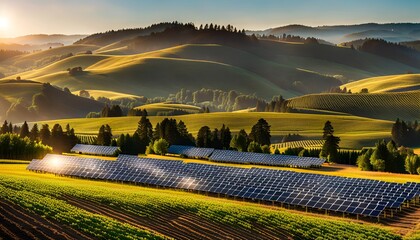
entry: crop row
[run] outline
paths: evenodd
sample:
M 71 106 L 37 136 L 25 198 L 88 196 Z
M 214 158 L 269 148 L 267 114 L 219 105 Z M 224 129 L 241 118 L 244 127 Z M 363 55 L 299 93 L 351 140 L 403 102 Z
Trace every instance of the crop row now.
M 407 92 L 405 93 L 383 93 L 361 94 L 315 94 L 291 99 L 287 102 L 289 107 L 300 109 L 315 109 L 333 111 L 347 113 L 360 116 L 368 116 L 376 118 L 386 117 L 387 115 L 394 116 L 400 116 L 400 118 L 406 119 L 419 118 L 420 114 L 418 110 L 420 107 L 419 92 Z
M 21 188 L 14 189 L 13 186 L 17 186 L 10 181 L 4 182 L 6 180 L 1 178 L 0 189 L 0 197 L 6 200 L 10 201 L 35 213 L 57 221 L 72 227 L 101 239 L 163 239 L 163 237 L 157 236 L 147 231 L 136 228 L 128 224 L 122 223 L 107 217 L 96 214 L 93 214 L 68 204 L 64 201 L 56 199 L 49 194 L 42 194 L 34 193 L 37 191 L 28 191 L 29 184 L 21 185 Z
M 280 148 L 278 149 L 287 148 L 297 148 L 301 147 L 306 148 L 321 148 L 323 144 L 324 141 L 322 140 L 301 140 L 299 141 L 293 141 L 281 143 L 272 144 L 272 148 Z
M 282 229 L 293 235 L 303 239 L 402 239 L 386 230 L 377 227 L 342 221 L 324 219 L 291 213 L 284 210 L 274 210 L 255 205 L 244 205 L 233 202 L 221 201 L 216 202 L 186 193 L 176 193 L 172 190 L 160 191 L 139 187 L 137 191 L 127 191 L 122 188 L 118 190 L 109 191 L 107 186 L 94 186 L 85 183 L 76 185 L 72 182 L 22 179 L 18 177 L 6 177 L 0 176 L 0 185 L 9 190 L 5 194 L 2 190 L 1 195 L 11 199 L 23 206 L 30 203 L 30 208 L 39 209 L 33 205 L 33 199 L 44 199 L 48 204 L 51 200 L 53 208 L 60 207 L 57 211 L 66 211 L 72 216 L 72 211 L 81 211 L 76 209 L 67 210 L 67 205 L 60 201 L 51 199 L 65 194 L 79 198 L 97 202 L 141 216 L 152 218 L 171 211 L 182 211 L 199 216 L 214 222 L 244 227 L 250 229 L 256 224 L 272 229 Z M 44 204 L 42 200 L 36 200 L 35 204 Z M 45 210 L 40 212 L 45 214 Z

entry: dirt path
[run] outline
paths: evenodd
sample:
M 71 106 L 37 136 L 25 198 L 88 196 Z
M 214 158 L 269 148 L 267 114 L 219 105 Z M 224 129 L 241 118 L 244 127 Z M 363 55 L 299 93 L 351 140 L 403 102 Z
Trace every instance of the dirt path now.
M 396 229 L 395 232 L 402 235 L 405 235 L 411 231 L 414 230 L 417 224 L 420 223 L 420 208 L 419 206 L 413 207 L 412 206 L 408 208 L 407 207 L 403 208 L 401 212 L 396 213 L 391 219 L 390 217 L 381 219 L 381 223 L 386 226 L 394 227 Z
M 30 212 L 10 202 L 0 199 L 0 239 L 41 239 L 56 240 L 79 239 L 95 239 L 87 235 L 71 228 L 44 218 L 36 214 Z
M 63 196 L 68 203 L 91 212 L 107 216 L 122 222 L 128 223 L 139 228 L 146 229 L 170 237 L 177 239 L 218 239 L 222 240 L 227 239 L 293 239 L 293 236 L 281 229 L 276 230 L 272 230 L 262 226 L 254 225 L 252 229 L 248 229 L 241 227 L 235 227 L 224 224 L 216 223 L 200 217 L 196 215 L 180 211 L 167 209 L 161 214 L 152 218 L 143 217 L 99 203 L 93 201 L 67 196 Z

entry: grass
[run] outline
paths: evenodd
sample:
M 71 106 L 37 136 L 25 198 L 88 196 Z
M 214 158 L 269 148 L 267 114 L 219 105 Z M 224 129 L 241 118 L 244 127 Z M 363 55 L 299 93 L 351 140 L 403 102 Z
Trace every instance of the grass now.
M 148 114 L 151 115 L 156 115 L 159 113 L 163 113 L 172 111 L 176 110 L 180 110 L 185 111 L 189 113 L 200 113 L 202 109 L 200 107 L 192 105 L 185 104 L 169 103 L 155 103 L 151 104 L 148 104 L 137 107 L 136 109 L 143 109 L 147 110 Z
M 384 92 L 391 92 L 404 91 L 408 89 L 413 90 L 420 90 L 420 74 L 402 74 L 400 75 L 394 75 L 375 77 L 360 80 L 343 85 L 342 88 L 345 87 L 352 90 L 353 93 L 359 92 L 364 88 L 368 88 L 369 92 L 373 93 Z
M 234 132 L 239 132 L 240 129 L 244 129 L 249 133 L 253 125 L 257 122 L 259 118 L 264 118 L 271 126 L 271 134 L 273 137 L 273 142 L 280 141 L 283 135 L 291 133 L 298 133 L 301 135 L 311 137 L 320 137 L 322 134 L 322 129 L 326 121 L 330 120 L 335 130 L 336 135 L 340 136 L 342 140 L 340 146 L 346 148 L 352 148 L 359 149 L 365 146 L 373 146 L 378 139 L 390 138 L 391 121 L 378 120 L 351 116 L 337 115 L 297 114 L 291 113 L 212 113 L 208 114 L 194 114 L 171 117 L 175 119 L 184 121 L 187 126 L 189 131 L 195 135 L 202 126 L 207 125 L 211 128 L 219 128 L 224 124 L 228 126 Z M 137 127 L 140 117 L 120 117 L 118 118 L 110 118 L 88 119 L 84 118 L 55 120 L 39 122 L 39 124 L 48 124 L 52 127 L 56 122 L 64 126 L 68 123 L 73 127 L 78 134 L 97 134 L 99 127 L 104 124 L 110 124 L 114 134 L 128 133 L 132 134 Z M 166 117 L 153 116 L 149 116 L 154 127 L 157 122 L 161 121 Z
M 290 99 L 288 105 L 294 108 L 301 109 L 312 109 L 334 111 L 341 112 L 357 116 L 367 117 L 394 121 L 398 118 L 408 120 L 420 119 L 420 91 L 408 91 L 410 92 L 398 93 L 380 93 L 358 94 L 315 94 L 307 95 Z
M 11 81 L 0 81 L 0 96 L 2 96 L 10 102 L 15 102 L 19 99 L 23 99 L 26 103 L 30 104 L 32 100 L 32 96 L 35 94 L 40 92 L 42 88 L 42 84 L 34 82 L 32 83 L 27 82 Z
M 5 198 L 17 203 L 26 208 L 32 209 L 41 214 L 44 208 L 36 208 L 36 205 L 54 203 L 54 207 L 50 211 L 54 212 L 56 208 L 69 208 L 63 202 L 56 199 L 63 194 L 98 202 L 120 208 L 137 215 L 150 217 L 175 210 L 181 210 L 218 223 L 244 227 L 252 229 L 253 224 L 257 223 L 268 228 L 280 228 L 295 236 L 305 239 L 325 238 L 344 239 L 399 239 L 400 237 L 391 233 L 389 229 L 376 224 L 351 222 L 335 217 L 329 217 L 313 214 L 303 214 L 299 212 L 250 203 L 211 197 L 179 191 L 157 189 L 110 183 L 55 176 L 51 174 L 38 174 L 27 171 L 23 165 L 5 165 L 0 168 L 0 186 L 6 191 L 1 191 L 0 197 Z M 26 204 L 28 197 L 43 196 L 30 204 Z M 101 234 L 109 234 L 109 228 Z M 46 217 L 55 217 L 47 212 Z M 100 216 L 93 216 L 101 222 Z M 65 219 L 71 216 L 64 215 Z M 125 224 L 119 227 L 127 227 Z M 102 219 L 109 221 L 113 219 Z M 80 215 L 84 217 L 90 216 Z
M 99 97 L 104 97 L 108 98 L 113 101 L 123 100 L 136 101 L 141 101 L 145 98 L 143 96 L 139 96 L 130 94 L 127 94 L 119 92 L 110 91 L 98 90 L 92 90 L 86 89 L 86 92 L 87 90 L 92 98 L 93 96 L 96 100 Z M 73 91 L 72 93 L 75 95 L 79 95 L 79 92 L 81 91 Z

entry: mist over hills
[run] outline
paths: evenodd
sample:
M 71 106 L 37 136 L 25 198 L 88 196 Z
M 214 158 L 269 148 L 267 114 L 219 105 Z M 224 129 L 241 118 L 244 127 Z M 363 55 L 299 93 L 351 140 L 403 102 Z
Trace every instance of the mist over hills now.
M 388 41 L 395 42 L 413 41 L 420 39 L 420 23 L 388 23 L 384 24 L 372 23 L 364 23 L 366 24 L 346 25 L 337 25 L 313 27 L 301 25 L 290 25 L 263 30 L 253 31 L 247 31 L 248 34 L 270 35 L 270 34 L 279 36 L 285 34 L 297 35 L 303 37 L 313 37 L 318 38 L 337 44 L 343 42 L 367 38 L 380 38 Z

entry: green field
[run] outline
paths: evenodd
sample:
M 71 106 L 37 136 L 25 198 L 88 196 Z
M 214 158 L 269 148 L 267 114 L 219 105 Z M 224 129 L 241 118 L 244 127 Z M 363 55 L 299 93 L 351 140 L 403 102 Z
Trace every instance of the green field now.
M 122 93 L 118 92 L 111 91 L 95 90 L 83 89 L 89 92 L 90 96 L 96 98 L 94 99 L 98 99 L 98 97 L 105 97 L 113 101 L 119 101 L 123 100 L 132 101 L 143 101 L 146 99 L 142 96 L 139 96 L 135 95 Z M 72 93 L 75 95 L 79 95 L 80 91 L 73 91 Z
M 148 114 L 151 115 L 158 115 L 158 113 L 168 113 L 175 110 L 180 110 L 185 111 L 192 114 L 196 113 L 200 113 L 202 110 L 200 107 L 192 105 L 165 102 L 163 103 L 158 103 L 148 104 L 137 107 L 136 108 L 136 109 L 147 110 Z
M 372 118 L 389 120 L 394 121 L 398 118 L 406 120 L 413 120 L 420 119 L 420 91 L 408 91 L 410 92 L 396 93 L 380 93 L 358 94 L 314 94 L 293 98 L 288 100 L 288 106 L 293 108 L 306 110 L 311 109 L 332 111 L 346 113 L 352 115 Z
M 298 133 L 301 135 L 311 137 L 320 137 L 322 134 L 322 129 L 326 121 L 330 120 L 334 126 L 335 132 L 342 140 L 341 147 L 361 149 L 364 146 L 373 146 L 377 140 L 390 137 L 390 133 L 392 122 L 388 121 L 341 115 L 296 114 L 292 113 L 211 113 L 209 114 L 194 114 L 171 117 L 173 118 L 184 121 L 187 126 L 189 131 L 195 135 L 202 126 L 207 125 L 211 128 L 219 128 L 224 124 L 230 127 L 233 132 L 237 132 L 241 129 L 245 129 L 249 133 L 251 128 L 257 121 L 260 117 L 266 119 L 271 126 L 271 135 L 274 137 L 273 142 L 281 140 L 280 136 L 292 133 Z M 96 134 L 100 126 L 104 124 L 109 124 L 113 130 L 113 134 L 133 133 L 137 127 L 140 117 L 119 117 L 121 118 L 77 119 L 67 119 L 39 122 L 39 124 L 47 123 L 51 126 L 59 122 L 63 127 L 68 123 L 73 127 L 78 134 Z M 151 123 L 155 126 L 157 122 L 162 120 L 166 117 L 150 116 Z
M 367 88 L 370 93 L 387 92 L 400 92 L 410 90 L 420 90 L 420 74 L 403 74 L 401 75 L 394 75 L 375 77 L 360 80 L 346 84 L 341 86 L 343 88 L 345 87 L 355 93 L 360 92 L 362 88 Z
M 100 238 L 122 238 L 123 234 L 129 233 L 137 237 L 142 236 L 150 238 L 157 233 L 144 230 L 129 224 L 122 224 L 112 218 L 91 213 L 74 205 L 75 199 L 84 203 L 89 202 L 112 209 L 110 212 L 115 211 L 127 213 L 153 222 L 157 218 L 165 220 L 165 213 L 174 213 L 182 211 L 184 218 L 193 218 L 199 221 L 210 221 L 220 227 L 219 232 L 231 226 L 237 229 L 238 234 L 245 230 L 252 232 L 262 228 L 269 231 L 300 239 L 330 238 L 339 239 L 400 239 L 400 236 L 394 234 L 390 231 L 395 229 L 365 222 L 361 225 L 360 222 L 329 216 L 321 217 L 317 214 L 305 213 L 298 211 L 256 204 L 206 196 L 179 191 L 150 188 L 102 182 L 55 176 L 50 174 L 39 174 L 26 171 L 25 165 L 1 165 L 0 172 L 0 198 L 5 199 L 35 213 L 71 226 L 83 232 L 94 235 Z M 171 228 L 173 232 L 179 231 L 180 225 Z

